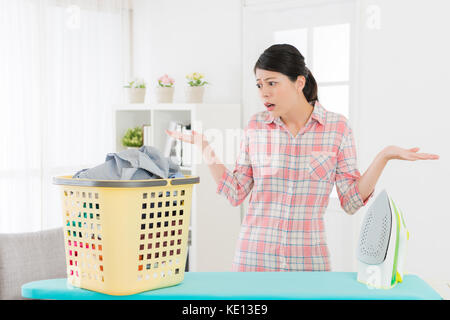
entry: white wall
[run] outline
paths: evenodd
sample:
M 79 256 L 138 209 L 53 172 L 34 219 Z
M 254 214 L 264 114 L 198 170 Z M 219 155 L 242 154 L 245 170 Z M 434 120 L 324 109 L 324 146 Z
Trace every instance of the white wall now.
M 407 148 L 421 147 L 421 151 L 440 154 L 441 158 L 437 161 L 408 162 L 396 160 L 389 162 L 377 185 L 377 193 L 385 187 L 405 214 L 406 223 L 411 235 L 408 248 L 407 263 L 408 271 L 424 277 L 450 280 L 450 215 L 449 204 L 450 156 L 448 122 L 450 111 L 448 99 L 450 79 L 450 42 L 443 39 L 450 27 L 448 16 L 450 9 L 450 2 L 445 0 L 424 1 L 398 0 L 394 1 L 384 0 L 373 1 L 365 0 L 361 2 L 361 17 L 363 24 L 360 31 L 359 108 L 359 118 L 357 131 L 359 138 L 359 161 L 361 169 L 366 169 L 376 154 L 385 146 L 392 144 Z M 368 5 L 377 5 L 380 10 L 380 29 L 370 29 L 365 24 L 367 16 L 366 10 Z M 358 212 L 358 222 L 364 216 Z
M 192 72 L 200 72 L 205 74 L 205 80 L 211 83 L 205 90 L 204 103 L 240 103 L 241 97 L 241 0 L 197 0 L 193 1 L 173 0 L 134 0 L 133 47 L 133 72 L 135 76 L 142 77 L 146 80 L 150 89 L 150 102 L 154 97 L 153 92 L 157 84 L 156 79 L 166 72 L 176 80 L 174 102 L 184 102 L 185 75 Z

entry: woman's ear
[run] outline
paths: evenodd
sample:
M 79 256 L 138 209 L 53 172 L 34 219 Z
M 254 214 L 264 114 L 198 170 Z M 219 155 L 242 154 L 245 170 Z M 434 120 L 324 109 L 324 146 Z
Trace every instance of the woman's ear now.
M 302 93 L 304 88 L 306 84 L 306 78 L 304 76 L 300 75 L 297 77 L 296 84 L 296 88 L 299 93 Z

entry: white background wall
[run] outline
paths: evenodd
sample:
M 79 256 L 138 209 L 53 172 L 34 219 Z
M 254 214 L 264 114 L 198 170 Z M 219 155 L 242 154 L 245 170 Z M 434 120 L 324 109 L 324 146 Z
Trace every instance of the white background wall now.
M 206 89 L 204 99 L 204 103 L 241 103 L 241 0 L 197 0 L 193 1 L 173 0 L 134 0 L 133 46 L 133 67 L 134 75 L 145 78 L 150 89 L 150 101 L 154 101 L 154 89 L 157 84 L 156 79 L 166 72 L 176 80 L 175 87 L 174 102 L 183 102 L 186 83 L 185 77 L 187 73 L 200 72 L 205 75 L 205 80 L 211 83 Z
M 395 0 L 362 0 L 358 1 L 361 24 L 359 32 L 358 59 L 359 94 L 358 119 L 355 129 L 359 154 L 359 167 L 363 174 L 377 153 L 385 146 L 393 144 L 408 148 L 418 146 L 424 151 L 441 155 L 441 160 L 421 162 L 391 161 L 387 166 L 377 186 L 377 192 L 386 187 L 403 212 L 411 235 L 407 260 L 408 271 L 429 278 L 450 280 L 450 214 L 447 203 L 450 177 L 449 159 L 450 155 L 448 125 L 450 106 L 447 98 L 450 81 L 450 44 L 445 38 L 450 22 L 446 17 L 450 11 L 450 2 L 445 0 Z M 135 76 L 144 77 L 152 87 L 156 82 L 149 82 L 166 72 L 176 79 L 175 101 L 183 102 L 184 75 L 194 71 L 203 72 L 212 85 L 206 89 L 205 102 L 218 103 L 241 103 L 241 0 L 160 1 L 134 0 L 135 12 L 133 27 L 133 68 Z M 366 27 L 367 9 L 371 4 L 380 7 L 380 29 L 370 29 Z M 366 210 L 362 209 L 353 218 L 353 242 L 334 244 L 332 247 L 355 248 L 359 232 L 359 224 Z

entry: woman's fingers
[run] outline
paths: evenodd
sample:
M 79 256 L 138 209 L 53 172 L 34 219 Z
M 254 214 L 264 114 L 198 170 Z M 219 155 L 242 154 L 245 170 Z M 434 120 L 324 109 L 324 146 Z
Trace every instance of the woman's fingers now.
M 419 153 L 417 152 L 421 149 L 418 147 L 416 147 L 408 149 L 401 148 L 397 146 L 390 146 L 385 149 L 390 159 L 396 159 L 413 161 L 420 160 L 436 160 L 440 158 L 439 155 L 428 153 Z
M 167 130 L 167 129 L 165 130 L 167 134 L 176 139 L 181 140 L 188 143 L 194 143 L 192 135 L 183 134 L 179 132 Z
M 435 160 L 439 159 L 439 155 L 426 153 L 418 153 L 417 155 L 420 159 L 431 160 Z
M 440 156 L 436 154 L 426 153 L 417 153 L 417 151 L 421 148 L 416 147 L 411 149 L 410 150 L 410 151 L 415 152 L 420 159 L 435 160 L 439 159 L 440 157 Z
M 410 152 L 405 158 L 408 160 L 435 160 L 439 159 L 439 155 L 426 153 L 420 153 Z
M 193 144 L 198 145 L 196 146 L 202 147 L 204 143 L 207 143 L 207 140 L 203 134 L 199 133 L 196 131 L 192 130 L 192 134 L 188 135 L 189 134 L 183 134 L 179 132 L 175 131 L 172 131 L 165 129 L 166 133 L 170 136 L 176 139 Z
M 441 157 L 439 155 L 428 153 L 417 153 L 421 148 L 417 147 L 407 149 L 392 145 L 385 148 L 384 151 L 387 159 L 394 159 L 414 161 L 419 160 L 437 160 Z

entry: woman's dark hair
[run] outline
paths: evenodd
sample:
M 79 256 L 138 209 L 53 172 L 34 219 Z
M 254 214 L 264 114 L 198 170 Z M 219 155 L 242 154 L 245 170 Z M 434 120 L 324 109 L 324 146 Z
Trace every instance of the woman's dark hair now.
M 304 58 L 297 48 L 288 44 L 275 44 L 266 49 L 261 55 L 254 66 L 254 73 L 256 73 L 256 69 L 261 69 L 269 71 L 273 71 L 281 73 L 287 76 L 292 82 L 296 81 L 298 76 L 303 75 L 306 79 L 306 83 L 303 89 L 303 93 L 308 102 L 312 104 L 316 101 L 318 101 L 318 93 L 317 84 L 310 70 L 306 67 Z

